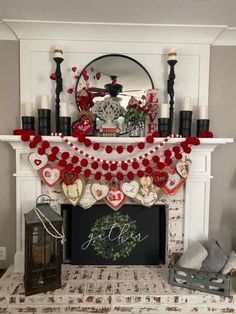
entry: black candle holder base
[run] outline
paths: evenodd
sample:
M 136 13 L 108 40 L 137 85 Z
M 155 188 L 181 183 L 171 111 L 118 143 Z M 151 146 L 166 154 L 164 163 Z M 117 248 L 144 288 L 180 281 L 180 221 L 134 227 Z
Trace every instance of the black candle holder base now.
M 209 132 L 210 122 L 210 120 L 208 119 L 198 119 L 197 122 L 197 137 L 199 133 L 200 132 Z
M 30 130 L 34 131 L 35 129 L 35 117 L 33 116 L 22 116 L 22 129 L 26 130 Z
M 170 119 L 168 118 L 158 118 L 158 132 L 159 132 L 161 137 L 167 137 L 169 134 Z
M 71 118 L 69 117 L 59 117 L 59 133 L 61 133 L 66 136 L 70 136 L 71 134 Z
M 41 135 L 50 135 L 51 133 L 51 110 L 49 109 L 38 109 L 38 134 Z
M 180 111 L 179 129 L 179 135 L 186 138 L 186 137 L 190 137 L 191 135 L 192 116 L 193 111 Z

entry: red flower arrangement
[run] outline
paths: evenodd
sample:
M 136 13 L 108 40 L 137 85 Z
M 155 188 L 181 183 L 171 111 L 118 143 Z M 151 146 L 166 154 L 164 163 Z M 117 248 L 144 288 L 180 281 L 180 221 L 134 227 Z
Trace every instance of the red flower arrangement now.
M 96 88 L 97 83 L 100 79 L 101 78 L 101 74 L 100 72 L 94 73 L 94 69 L 91 67 L 88 72 L 87 70 L 83 70 L 81 74 L 79 75 L 75 75 L 77 68 L 78 67 L 74 66 L 71 69 L 73 75 L 76 80 L 81 76 L 81 78 L 77 86 L 77 91 L 76 104 L 78 109 L 84 111 L 89 111 L 92 106 L 94 105 L 93 98 L 99 96 L 105 96 L 105 94 L 103 93 L 96 93 L 90 90 L 90 85 L 89 80 L 90 82 L 92 78 L 93 83 L 92 86 Z M 76 86 L 72 86 L 67 89 L 67 94 L 71 94 L 76 91 L 75 90 Z M 53 73 L 49 76 L 51 80 L 56 80 L 56 75 L 57 74 Z

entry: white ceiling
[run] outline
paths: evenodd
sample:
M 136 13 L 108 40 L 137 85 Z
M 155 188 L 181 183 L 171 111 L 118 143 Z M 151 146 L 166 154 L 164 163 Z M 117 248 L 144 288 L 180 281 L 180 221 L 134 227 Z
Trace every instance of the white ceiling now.
M 68 21 L 84 22 L 121 23 L 174 24 L 190 24 L 213 25 L 227 25 L 232 27 L 236 26 L 236 0 L 63 0 L 0 0 L 0 19 L 20 19 L 35 20 Z

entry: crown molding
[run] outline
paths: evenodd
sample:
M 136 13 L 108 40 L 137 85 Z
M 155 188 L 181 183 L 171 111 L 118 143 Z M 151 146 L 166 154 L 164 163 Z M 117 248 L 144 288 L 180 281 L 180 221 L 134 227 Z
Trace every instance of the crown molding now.
M 16 39 L 20 40 L 41 39 L 73 40 L 96 41 L 103 41 L 142 42 L 175 43 L 204 44 L 213 44 L 216 38 L 227 29 L 227 25 L 192 25 L 170 24 L 146 24 L 112 23 L 68 22 L 50 21 L 28 20 L 21 20 L 3 19 L 4 24 L 8 26 L 11 31 L 16 35 Z
M 17 40 L 16 36 L 12 30 L 2 22 L 0 20 L 0 40 Z
M 236 27 L 229 27 L 223 31 L 216 39 L 213 44 L 215 46 L 236 46 Z
M 192 25 L 170 24 L 141 24 L 119 23 L 104 23 L 82 22 L 45 21 L 35 20 L 23 20 L 3 19 L 0 23 L 0 40 L 21 40 L 46 39 L 91 41 L 138 42 L 176 43 L 203 44 L 209 44 L 215 46 L 236 46 L 236 27 L 229 27 L 226 25 Z

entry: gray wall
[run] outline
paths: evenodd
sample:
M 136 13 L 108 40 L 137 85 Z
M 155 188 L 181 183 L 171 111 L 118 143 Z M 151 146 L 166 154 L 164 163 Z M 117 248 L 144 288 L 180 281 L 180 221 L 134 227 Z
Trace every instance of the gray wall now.
M 211 195 L 210 226 L 210 236 L 218 239 L 223 244 L 225 249 L 229 250 L 232 248 L 236 250 L 236 143 L 219 146 L 213 155 L 213 159 L 212 163 L 214 179 L 212 180 Z M 210 108 L 211 128 L 214 132 L 216 137 L 236 137 L 236 101 L 234 96 L 236 89 L 236 47 L 213 47 L 211 50 L 210 75 L 210 85 L 209 89 L 210 95 Z
M 210 226 L 210 236 L 217 238 L 227 251 L 232 248 L 236 249 L 236 226 L 235 228 L 236 217 L 236 144 L 230 144 L 218 147 L 213 155 L 213 159 L 212 163 L 214 179 L 212 182 L 211 195 Z M 234 137 L 236 133 L 236 125 L 234 120 L 236 116 L 236 109 L 234 93 L 236 89 L 236 47 L 212 47 L 211 52 L 210 77 L 210 108 L 211 128 L 214 132 L 216 137 Z M 13 129 L 19 127 L 19 70 L 18 53 L 19 48 L 17 42 L 0 41 L 0 134 L 12 134 Z M 0 214 L 0 246 L 7 246 L 7 260 L 4 262 L 0 261 L 0 268 L 8 265 L 13 262 L 13 258 L 15 250 L 15 179 L 11 176 L 15 169 L 13 150 L 5 143 L 0 143 L 1 160 L 0 165 Z
M 13 129 L 19 127 L 19 69 L 18 42 L 14 41 L 0 41 L 0 120 L 0 134 L 12 134 Z M 7 261 L 0 261 L 0 268 L 1 268 L 13 263 L 13 259 L 15 250 L 15 227 L 16 223 L 15 214 L 15 180 L 13 176 L 15 168 L 15 160 L 12 148 L 6 143 L 0 143 L 0 247 L 4 246 L 7 247 Z

